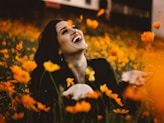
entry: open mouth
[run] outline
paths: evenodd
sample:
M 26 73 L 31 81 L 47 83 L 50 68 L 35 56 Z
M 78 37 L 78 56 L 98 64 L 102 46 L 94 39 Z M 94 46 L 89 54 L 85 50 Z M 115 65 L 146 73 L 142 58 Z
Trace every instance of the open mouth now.
M 82 40 L 82 37 L 79 35 L 78 35 L 74 37 L 72 41 L 74 43 L 76 43 Z

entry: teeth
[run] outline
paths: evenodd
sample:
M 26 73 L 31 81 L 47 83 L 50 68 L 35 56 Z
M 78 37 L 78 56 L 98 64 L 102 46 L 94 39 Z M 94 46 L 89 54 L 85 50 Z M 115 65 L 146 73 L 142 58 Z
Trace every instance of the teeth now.
M 77 35 L 79 36 L 74 37 L 72 42 L 74 43 L 80 40 L 81 40 L 81 36 Z

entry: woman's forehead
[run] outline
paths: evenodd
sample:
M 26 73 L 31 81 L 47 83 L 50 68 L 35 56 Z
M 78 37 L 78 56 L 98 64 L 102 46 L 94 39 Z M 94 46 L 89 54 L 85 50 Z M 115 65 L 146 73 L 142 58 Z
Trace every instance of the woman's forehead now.
M 67 21 L 61 21 L 57 23 L 56 26 L 56 31 L 58 32 L 63 28 L 68 26 L 68 25 Z

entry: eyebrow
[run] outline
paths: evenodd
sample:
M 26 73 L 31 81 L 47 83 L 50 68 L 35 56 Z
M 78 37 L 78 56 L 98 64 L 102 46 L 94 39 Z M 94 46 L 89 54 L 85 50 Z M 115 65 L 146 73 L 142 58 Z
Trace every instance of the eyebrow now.
M 62 28 L 58 31 L 60 32 L 64 29 L 66 29 L 66 26 Z

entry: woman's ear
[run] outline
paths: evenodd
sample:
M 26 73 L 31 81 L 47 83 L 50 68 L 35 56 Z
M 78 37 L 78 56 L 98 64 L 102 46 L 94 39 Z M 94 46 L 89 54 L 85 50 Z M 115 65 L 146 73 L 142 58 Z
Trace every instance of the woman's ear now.
M 60 48 L 59 47 L 58 54 L 61 55 L 62 53 L 62 52 Z

